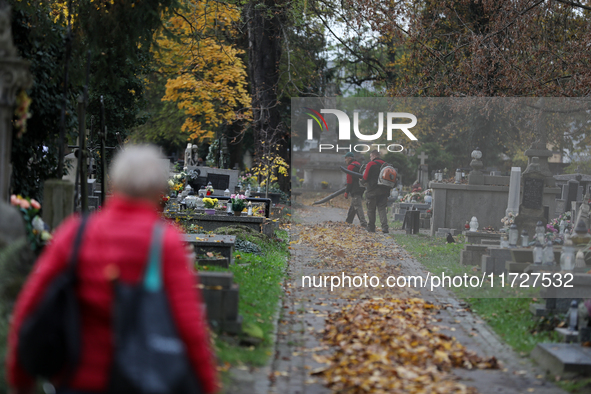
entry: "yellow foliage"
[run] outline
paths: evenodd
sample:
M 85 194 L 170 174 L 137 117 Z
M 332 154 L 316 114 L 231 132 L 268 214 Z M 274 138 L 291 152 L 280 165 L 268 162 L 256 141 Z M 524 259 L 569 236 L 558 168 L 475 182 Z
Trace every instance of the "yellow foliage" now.
M 252 168 L 253 175 L 263 178 L 259 185 L 265 186 L 268 180 L 270 185 L 278 180 L 277 173 L 278 173 L 284 176 L 288 176 L 288 171 L 289 165 L 278 153 L 278 146 L 275 147 L 275 152 L 271 152 L 262 156 L 260 162 Z
M 188 133 L 190 140 L 201 140 L 214 137 L 215 130 L 223 125 L 250 119 L 250 97 L 246 90 L 246 68 L 240 57 L 244 52 L 224 41 L 224 37 L 234 37 L 237 33 L 232 25 L 240 19 L 239 10 L 223 3 L 192 0 L 183 0 L 181 10 L 167 21 L 166 27 L 172 38 L 162 32 L 156 38 L 161 49 L 156 55 L 160 64 L 160 72 L 170 76 L 166 85 L 166 91 L 162 100 L 175 102 L 187 116 L 181 131 Z

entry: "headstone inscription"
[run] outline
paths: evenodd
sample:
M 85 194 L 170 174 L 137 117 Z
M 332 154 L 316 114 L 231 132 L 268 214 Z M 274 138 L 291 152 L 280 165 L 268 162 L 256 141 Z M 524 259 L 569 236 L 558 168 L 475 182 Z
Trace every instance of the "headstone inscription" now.
M 544 179 L 535 178 L 529 177 L 524 177 L 523 188 L 523 196 L 522 203 L 523 207 L 536 210 L 542 208 L 543 193 L 544 183 Z

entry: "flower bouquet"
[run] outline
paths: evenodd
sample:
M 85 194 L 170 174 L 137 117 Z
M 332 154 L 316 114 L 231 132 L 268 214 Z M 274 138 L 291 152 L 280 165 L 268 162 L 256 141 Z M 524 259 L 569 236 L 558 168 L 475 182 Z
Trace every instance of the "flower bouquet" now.
M 516 215 L 511 212 L 509 212 L 508 215 L 502 218 L 501 221 L 503 223 L 504 227 L 508 228 L 509 226 L 515 222 L 515 217 L 518 215 Z
M 230 199 L 229 202 L 232 206 L 232 210 L 236 216 L 239 216 L 246 206 L 246 197 L 245 195 L 237 194 L 232 194 Z
M 215 214 L 215 209 L 218 204 L 218 200 L 219 199 L 206 197 L 202 199 L 206 213 L 211 214 Z
M 41 209 L 41 204 L 34 199 L 25 198 L 13 194 L 10 199 L 11 205 L 17 207 L 23 216 L 27 233 L 27 237 L 33 251 L 38 254 L 42 249 L 46 243 L 50 241 L 52 237 L 48 230 L 49 229 L 38 214 Z

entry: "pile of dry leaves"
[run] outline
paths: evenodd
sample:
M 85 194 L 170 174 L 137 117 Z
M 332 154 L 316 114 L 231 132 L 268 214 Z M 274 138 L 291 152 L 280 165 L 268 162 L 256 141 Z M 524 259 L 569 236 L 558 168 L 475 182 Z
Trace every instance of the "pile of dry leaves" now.
M 318 258 L 308 264 L 302 275 L 317 274 L 341 277 L 343 275 L 353 276 L 366 274 L 370 277 L 374 275 L 385 281 L 389 276 L 397 277 L 403 274 L 401 269 L 402 249 L 391 239 L 370 233 L 359 226 L 350 225 L 343 222 L 323 222 L 318 224 L 297 226 L 299 237 L 294 243 L 303 243 L 315 248 Z M 388 298 L 393 297 L 402 298 L 414 296 L 419 294 L 413 288 L 386 287 L 379 286 L 375 288 L 369 287 L 354 288 L 350 287 L 341 287 L 331 292 L 343 298 L 366 298 L 379 297 Z
M 454 367 L 487 369 L 499 367 L 495 358 L 484 360 L 465 348 L 453 338 L 439 332 L 435 322 L 436 316 L 433 312 L 437 307 L 417 298 L 405 299 L 373 300 L 359 302 L 354 305 L 349 305 L 340 311 L 329 315 L 323 340 L 336 350 L 330 357 L 316 356 L 315 361 L 329 363 L 328 367 L 315 373 L 324 377 L 329 387 L 336 392 L 359 393 L 475 393 L 476 390 L 456 381 L 450 371 Z

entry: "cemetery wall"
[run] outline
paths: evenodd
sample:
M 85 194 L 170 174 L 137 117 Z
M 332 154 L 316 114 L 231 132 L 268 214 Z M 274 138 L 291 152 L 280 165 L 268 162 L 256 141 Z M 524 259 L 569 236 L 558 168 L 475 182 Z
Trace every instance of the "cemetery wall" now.
M 430 187 L 433 191 L 433 214 L 431 223 L 431 236 L 434 236 L 438 228 L 451 228 L 462 231 L 466 222 L 473 216 L 477 217 L 480 229 L 489 226 L 499 229 L 502 225 L 501 220 L 505 215 L 505 211 L 507 207 L 509 186 L 470 185 L 462 184 L 448 184 L 431 182 Z M 544 188 L 543 204 L 550 207 L 550 219 L 554 218 L 555 206 L 555 199 L 560 192 L 560 188 Z

